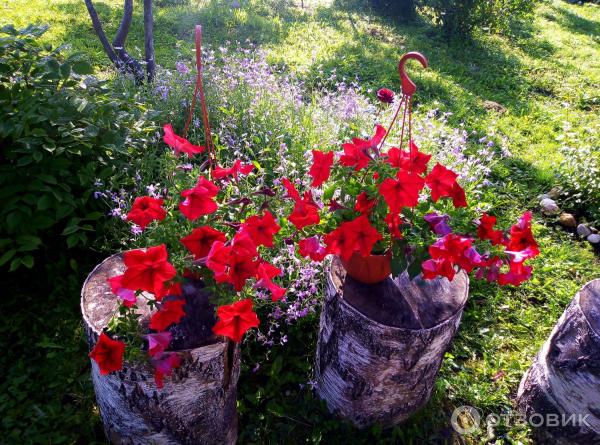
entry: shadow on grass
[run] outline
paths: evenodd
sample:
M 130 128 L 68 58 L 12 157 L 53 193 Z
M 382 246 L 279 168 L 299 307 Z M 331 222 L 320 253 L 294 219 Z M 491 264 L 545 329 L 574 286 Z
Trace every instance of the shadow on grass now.
M 546 18 L 557 22 L 566 30 L 572 33 L 586 35 L 596 38 L 600 37 L 600 23 L 580 16 L 569 10 L 565 4 L 558 7 L 552 6 L 553 15 L 547 14 Z

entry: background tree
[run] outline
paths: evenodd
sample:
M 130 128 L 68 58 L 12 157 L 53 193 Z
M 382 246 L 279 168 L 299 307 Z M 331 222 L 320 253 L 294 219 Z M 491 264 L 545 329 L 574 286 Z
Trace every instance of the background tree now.
M 118 70 L 122 72 L 132 74 L 138 83 L 142 82 L 146 79 L 151 82 L 154 77 L 156 68 L 154 51 L 153 36 L 153 19 L 152 0 L 144 0 L 144 27 L 145 57 L 146 73 L 138 61 L 129 55 L 125 47 L 126 41 L 131 25 L 133 14 L 133 0 L 124 0 L 123 16 L 116 34 L 111 45 L 107 37 L 92 0 L 84 0 L 92 22 L 93 27 L 108 57 Z

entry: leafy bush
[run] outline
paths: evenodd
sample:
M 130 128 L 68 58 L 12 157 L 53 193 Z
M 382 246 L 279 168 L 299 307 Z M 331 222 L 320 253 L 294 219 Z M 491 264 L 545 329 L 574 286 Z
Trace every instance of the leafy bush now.
M 498 32 L 505 32 L 509 30 L 511 22 L 524 18 L 532 14 L 537 3 L 537 0 L 418 0 L 423 9 L 431 15 L 435 22 L 441 25 L 446 35 L 463 36 L 469 34 L 475 29 L 483 29 Z
M 92 73 L 92 66 L 79 55 L 62 56 L 60 48 L 54 49 L 39 42 L 39 38 L 48 28 L 30 26 L 21 30 L 6 26 L 0 30 L 0 142 L 2 157 L 0 164 L 0 247 L 3 252 L 0 258 L 0 266 L 10 263 L 10 271 L 23 265 L 31 269 L 34 263 L 33 253 L 57 239 L 51 234 L 62 233 L 67 247 L 85 244 L 98 227 L 97 222 L 102 217 L 101 208 L 92 198 L 95 182 L 117 174 L 134 147 L 148 145 L 145 136 L 152 127 L 146 123 L 142 106 L 130 95 L 116 96 L 107 86 L 107 82 L 84 76 Z
M 565 203 L 573 209 L 587 217 L 595 226 L 600 226 L 600 123 L 585 128 L 585 132 L 581 134 L 573 132 L 566 126 L 564 134 L 558 137 L 564 145 L 560 149 L 564 157 L 560 167 L 558 176 L 562 184 Z

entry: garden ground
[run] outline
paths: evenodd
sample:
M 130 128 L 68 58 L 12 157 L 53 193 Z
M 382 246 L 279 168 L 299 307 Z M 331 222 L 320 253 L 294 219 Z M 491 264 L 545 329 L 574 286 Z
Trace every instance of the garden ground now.
M 417 50 L 429 57 L 430 69 L 410 71 L 417 84 L 418 110 L 436 108 L 453 113 L 452 123 L 466 122 L 466 127 L 506 134 L 513 155 L 495 168 L 494 177 L 502 185 L 486 196 L 500 215 L 514 220 L 522 208 L 537 210 L 537 196 L 554 185 L 556 166 L 561 160 L 558 148 L 566 132 L 582 134 L 597 121 L 600 110 L 600 7 L 592 5 L 578 6 L 556 0 L 543 3 L 531 22 L 516 29 L 512 38 L 479 34 L 470 41 L 446 42 L 428 21 L 410 25 L 399 25 L 346 4 L 306 2 L 308 8 L 268 7 L 266 2 L 252 2 L 237 9 L 223 7 L 221 2 L 157 2 L 155 43 L 158 63 L 171 68 L 177 60 L 191 60 L 193 24 L 203 23 L 206 43 L 215 47 L 249 39 L 267 50 L 271 63 L 288 67 L 310 83 L 323 71 L 336 70 L 339 76 L 358 77 L 365 86 L 398 88 L 395 66 L 402 52 Z M 515 290 L 475 282 L 457 339 L 447 355 L 432 401 L 408 423 L 387 433 L 375 429 L 360 433 L 328 416 L 326 410 L 313 398 L 309 386 L 318 318 L 306 318 L 288 333 L 289 344 L 272 348 L 267 354 L 258 346 L 246 346 L 246 366 L 239 387 L 240 443 L 391 443 L 439 443 L 450 438 L 449 416 L 455 406 L 472 405 L 486 414 L 510 412 L 519 379 L 569 301 L 583 283 L 598 276 L 600 263 L 588 244 L 579 242 L 538 213 L 534 229 L 543 253 L 535 262 L 534 279 Z M 89 377 L 89 365 L 79 319 L 78 294 L 84 277 L 103 254 L 70 251 L 47 258 L 46 267 L 39 267 L 33 280 L 29 271 L 3 278 L 6 315 L 0 333 L 9 348 L 0 355 L 1 370 L 7 381 L 0 397 L 3 437 L 8 442 L 66 443 L 104 441 Z M 88 53 L 97 65 L 98 75 L 104 75 L 107 61 L 93 33 L 82 1 L 5 0 L 1 4 L 0 24 L 48 23 L 53 27 L 45 37 L 52 44 L 70 43 L 73 50 Z M 484 430 L 471 441 L 530 442 L 529 430 L 520 424 L 500 425 L 492 433 Z M 120 1 L 107 0 L 96 5 L 110 35 L 118 26 Z M 142 48 L 139 7 L 128 48 L 135 54 Z M 507 109 L 503 114 L 485 107 L 484 101 L 495 101 Z M 262 362 L 259 372 L 250 372 L 256 361 Z

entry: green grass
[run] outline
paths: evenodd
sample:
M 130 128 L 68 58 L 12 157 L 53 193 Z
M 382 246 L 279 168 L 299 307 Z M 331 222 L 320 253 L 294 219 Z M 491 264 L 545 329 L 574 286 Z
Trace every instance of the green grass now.
M 288 67 L 310 83 L 323 71 L 336 69 L 338 74 L 376 88 L 383 86 L 399 89 L 395 66 L 400 55 L 409 50 L 422 51 L 430 60 L 430 69 L 409 69 L 418 86 L 416 99 L 422 111 L 435 107 L 454 113 L 453 123 L 466 122 L 468 128 L 498 132 L 507 136 L 513 156 L 496 168 L 495 177 L 503 186 L 491 190 L 484 196 L 506 223 L 526 208 L 536 210 L 536 196 L 552 187 L 560 156 L 557 150 L 564 123 L 570 123 L 572 132 L 581 132 L 596 119 L 600 110 L 600 7 L 589 4 L 578 6 L 555 0 L 542 4 L 531 22 L 518 28 L 512 38 L 481 34 L 466 42 L 445 42 L 429 22 L 401 26 L 351 7 L 312 4 L 308 9 L 270 8 L 255 3 L 231 10 L 214 1 L 156 8 L 156 45 L 158 63 L 171 67 L 179 59 L 192 60 L 192 26 L 198 22 L 204 24 L 206 43 L 215 46 L 248 39 L 266 49 L 272 63 Z M 257 345 L 245 346 L 246 362 L 239 389 L 240 443 L 438 443 L 450 438 L 449 416 L 454 406 L 473 405 L 487 414 L 510 411 L 520 378 L 571 298 L 583 283 L 598 276 L 600 263 L 588 244 L 578 242 L 537 213 L 535 229 L 543 253 L 535 262 L 534 278 L 517 290 L 474 282 L 459 334 L 445 361 L 432 401 L 416 416 L 390 433 L 374 430 L 359 432 L 331 418 L 303 385 L 309 380 L 316 339 L 317 320 L 310 318 L 289 332 L 290 344 L 267 352 Z M 78 320 L 78 289 L 91 263 L 75 269 L 58 265 L 50 277 L 39 276 L 41 288 L 54 288 L 50 295 L 37 295 L 36 287 L 22 286 L 25 276 L 10 277 L 8 309 L 19 314 L 0 331 L 13 347 L 1 358 L 7 389 L 0 398 L 3 429 L 9 442 L 67 443 L 103 440 L 88 376 L 87 359 Z M 102 74 L 108 63 L 94 35 L 82 0 L 1 0 L 0 22 L 22 26 L 31 22 L 51 23 L 52 28 L 45 38 L 52 44 L 70 43 L 73 50 L 88 53 Z M 498 443 L 531 442 L 528 428 L 502 424 L 495 432 Z M 118 26 L 120 0 L 95 2 L 110 36 Z M 139 55 L 141 45 L 140 4 L 136 2 L 136 16 L 128 47 L 133 55 Z M 494 100 L 508 109 L 503 115 L 483 108 L 485 100 Z M 484 441 L 488 432 L 482 431 L 471 443 Z M 262 361 L 260 372 L 251 373 L 255 361 Z M 500 370 L 505 376 L 493 379 Z

